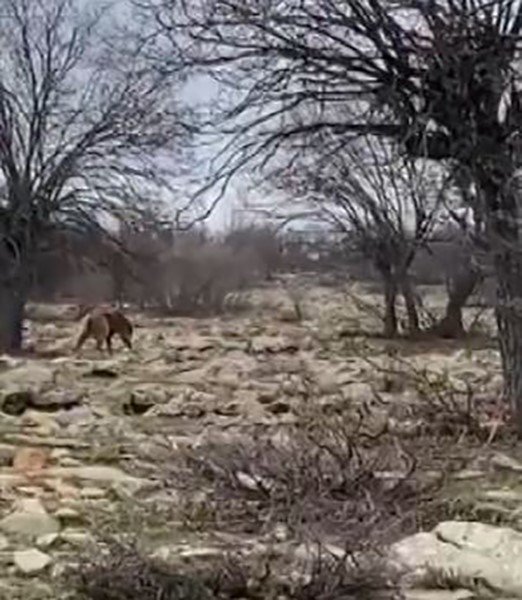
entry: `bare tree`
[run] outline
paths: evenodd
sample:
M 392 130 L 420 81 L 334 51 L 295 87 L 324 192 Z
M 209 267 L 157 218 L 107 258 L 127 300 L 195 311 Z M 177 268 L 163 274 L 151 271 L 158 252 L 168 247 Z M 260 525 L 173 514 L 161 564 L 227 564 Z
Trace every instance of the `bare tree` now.
M 522 6 L 517 0 L 400 0 L 391 3 L 386 0 L 201 0 L 190 3 L 168 0 L 156 8 L 157 21 L 166 39 L 171 41 L 171 56 L 182 56 L 186 65 L 209 70 L 233 90 L 234 107 L 221 114 L 231 136 L 216 174 L 219 181 L 226 181 L 235 173 L 261 165 L 291 143 L 301 151 L 312 146 L 319 131 L 335 132 L 337 146 L 364 132 L 396 137 L 411 156 L 425 156 L 467 171 L 477 191 L 473 207 L 483 215 L 498 284 L 497 320 L 506 394 L 516 410 L 520 436 L 522 432 L 522 259 L 520 248 L 518 174 L 520 165 L 519 134 L 522 118 L 522 93 L 518 87 Z
M 167 183 L 168 176 L 155 161 L 163 152 L 178 152 L 180 138 L 185 135 L 173 97 L 172 78 L 146 69 L 143 58 L 146 45 L 125 40 L 115 27 L 111 13 L 106 9 L 90 10 L 86 3 L 75 0 L 5 0 L 2 4 L 2 28 L 0 35 L 0 166 L 2 189 L 0 209 L 0 351 L 20 349 L 22 313 L 30 291 L 32 270 L 41 240 L 56 226 L 100 229 L 105 216 L 131 210 L 132 200 L 146 184 L 160 186 Z
M 315 160 L 301 161 L 294 164 L 292 171 L 279 180 L 297 198 L 301 197 L 307 204 L 311 204 L 315 217 L 330 222 L 337 230 L 346 233 L 346 244 L 370 260 L 383 281 L 385 310 L 384 323 L 384 335 L 391 337 L 398 333 L 396 306 L 397 295 L 402 293 L 405 303 L 410 333 L 416 333 L 420 329 L 414 289 L 409 271 L 418 249 L 428 243 L 443 205 L 448 182 L 425 161 L 413 160 L 399 155 L 395 146 L 379 138 L 367 136 L 356 143 L 349 144 L 332 156 L 317 156 Z
M 245 227 L 231 230 L 225 237 L 225 244 L 231 247 L 235 252 L 244 253 L 249 252 L 255 255 L 263 270 L 264 278 L 268 281 L 272 279 L 274 274 L 281 266 L 281 250 L 282 243 L 278 236 L 278 231 L 268 225 L 262 226 L 256 226 L 252 225 Z

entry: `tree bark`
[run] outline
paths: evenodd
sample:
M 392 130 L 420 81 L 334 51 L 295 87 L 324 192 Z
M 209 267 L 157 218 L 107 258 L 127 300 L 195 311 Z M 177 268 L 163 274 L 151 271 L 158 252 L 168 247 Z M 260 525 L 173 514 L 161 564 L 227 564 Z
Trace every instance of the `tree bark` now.
M 468 268 L 464 268 L 455 276 L 450 284 L 448 291 L 448 302 L 446 308 L 446 313 L 442 320 L 432 328 L 434 332 L 441 337 L 451 339 L 456 339 L 465 335 L 465 331 L 463 323 L 463 310 L 470 296 L 473 292 L 481 277 L 480 272 L 470 264 Z
M 420 329 L 418 313 L 414 295 L 410 280 L 407 276 L 402 278 L 401 286 L 401 290 L 405 303 L 408 320 L 408 326 L 409 332 L 413 334 L 418 333 Z
M 503 186 L 486 173 L 482 173 L 481 187 L 488 209 L 486 216 L 486 228 L 487 238 L 491 248 L 496 275 L 497 288 L 495 312 L 498 331 L 498 337 L 504 381 L 504 397 L 511 406 L 516 422 L 518 437 L 522 439 L 522 257 L 520 244 L 518 199 L 516 192 L 505 183 L 510 179 L 498 177 Z M 502 173 L 513 173 L 515 168 L 505 169 Z
M 384 336 L 388 338 L 396 337 L 397 333 L 398 325 L 396 309 L 397 285 L 393 278 L 387 277 L 384 281 L 384 296 L 385 304 L 384 327 Z
M 504 381 L 504 391 L 506 399 L 510 402 L 516 420 L 518 435 L 522 439 L 522 261 L 517 255 L 510 255 L 506 252 L 501 256 L 496 256 L 497 290 L 496 318 Z
M 14 353 L 19 352 L 22 348 L 24 311 L 27 300 L 27 287 L 20 281 L 13 281 L 3 284 L 0 288 L 0 352 L 9 353 Z

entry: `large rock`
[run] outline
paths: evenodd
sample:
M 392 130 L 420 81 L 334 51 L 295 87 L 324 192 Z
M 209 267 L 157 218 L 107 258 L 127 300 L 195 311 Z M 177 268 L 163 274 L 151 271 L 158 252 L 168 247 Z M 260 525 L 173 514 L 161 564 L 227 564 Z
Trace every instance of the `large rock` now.
M 505 454 L 501 453 L 495 453 L 491 458 L 491 464 L 492 466 L 502 470 L 512 471 L 518 473 L 522 473 L 522 463 L 511 457 Z
M 35 574 L 40 572 L 46 568 L 52 561 L 51 557 L 48 555 L 35 548 L 17 551 L 14 554 L 14 562 L 17 568 L 24 574 Z
M 77 406 L 81 404 L 82 398 L 82 394 L 66 389 L 53 389 L 45 393 L 35 394 L 30 403 L 30 407 L 43 411 L 57 411 L 61 409 L 69 409 Z
M 80 406 L 67 410 L 58 411 L 54 418 L 55 422 L 62 427 L 67 427 L 71 425 L 86 425 L 92 423 L 96 418 L 92 410 L 86 406 Z
M 408 581 L 419 586 L 430 571 L 450 576 L 462 588 L 472 587 L 470 581 L 475 586 L 489 588 L 499 594 L 522 599 L 522 534 L 512 529 L 497 527 L 476 522 L 442 521 L 432 532 L 421 532 L 394 544 L 391 549 L 391 562 L 406 572 Z
M 34 405 L 43 394 L 54 386 L 55 382 L 55 374 L 54 370 L 44 366 L 32 363 L 28 363 L 0 373 L 0 404 L 4 413 L 12 415 L 19 415 L 23 413 L 27 407 Z
M 54 370 L 48 367 L 38 364 L 29 362 L 27 363 L 0 373 L 0 388 L 4 393 L 10 389 L 30 389 L 35 392 L 39 393 L 45 389 L 49 388 L 54 384 L 55 376 Z
M 29 498 L 20 500 L 19 505 L 15 511 L 3 518 L 0 522 L 0 529 L 5 532 L 31 538 L 36 538 L 43 535 L 59 532 L 60 525 L 57 519 L 48 514 L 46 510 L 39 500 L 34 498 Z

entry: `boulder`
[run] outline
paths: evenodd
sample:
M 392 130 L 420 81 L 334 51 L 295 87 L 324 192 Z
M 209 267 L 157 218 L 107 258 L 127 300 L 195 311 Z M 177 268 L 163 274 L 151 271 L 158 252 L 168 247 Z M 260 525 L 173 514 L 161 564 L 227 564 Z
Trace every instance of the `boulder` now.
M 0 520 L 0 529 L 5 532 L 31 538 L 36 538 L 46 534 L 57 533 L 60 529 L 60 525 L 57 519 L 48 514 L 45 508 L 37 498 L 28 498 L 21 500 L 16 510 Z
M 446 521 L 438 524 L 433 531 L 418 533 L 392 545 L 390 555 L 391 563 L 403 571 L 407 581 L 419 588 L 430 572 L 448 576 L 460 588 L 479 588 L 492 590 L 497 594 L 517 598 L 522 597 L 522 570 L 520 569 L 522 552 L 522 534 L 510 528 L 498 527 L 477 522 Z
M 491 458 L 491 465 L 497 469 L 511 471 L 517 473 L 522 473 L 522 463 L 511 457 L 505 454 L 499 452 L 494 454 Z
M 69 390 L 61 389 L 54 389 L 45 393 L 32 396 L 30 407 L 42 411 L 56 411 L 62 409 L 69 409 L 80 405 L 82 400 L 82 395 Z
M 20 415 L 29 407 L 35 405 L 46 391 L 50 390 L 55 383 L 55 374 L 54 370 L 44 366 L 32 363 L 27 363 L 0 373 L 0 401 L 3 412 L 10 415 Z
M 43 390 L 48 389 L 55 384 L 55 373 L 53 369 L 33 362 L 27 362 L 27 363 L 0 373 L 0 389 L 3 392 L 23 389 L 30 390 L 40 394 Z
M 14 552 L 14 562 L 19 571 L 25 574 L 35 574 L 42 571 L 52 562 L 52 558 L 48 555 L 35 548 L 31 548 L 26 550 L 22 550 Z

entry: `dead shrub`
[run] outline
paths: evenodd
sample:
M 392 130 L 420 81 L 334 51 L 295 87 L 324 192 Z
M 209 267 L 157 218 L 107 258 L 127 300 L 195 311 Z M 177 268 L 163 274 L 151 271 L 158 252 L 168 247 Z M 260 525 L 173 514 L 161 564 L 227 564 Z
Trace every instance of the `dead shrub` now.
M 312 566 L 308 581 L 299 584 L 292 592 L 292 598 L 296 600 L 315 600 L 319 598 L 323 600 L 344 600 L 348 598 L 356 600 L 398 600 L 403 598 L 398 574 L 391 571 L 382 558 L 377 554 L 366 555 L 362 560 L 356 560 L 353 556 L 337 557 L 327 553 L 319 552 Z
M 284 567 L 273 554 L 251 556 L 243 553 L 225 554 L 213 563 L 203 562 L 185 568 L 186 572 L 182 574 L 172 566 L 159 565 L 154 560 L 137 550 L 135 544 L 125 544 L 112 539 L 96 546 L 89 554 L 83 553 L 74 567 L 70 567 L 64 575 L 63 582 L 68 591 L 76 593 L 74 597 L 89 600 L 198 600 L 245 598 L 249 600 L 264 600 L 268 598 L 285 598 L 289 600 L 346 600 L 397 600 L 402 599 L 398 575 L 390 570 L 380 555 L 373 553 L 356 560 L 350 556 L 333 556 L 320 548 L 308 564 L 301 564 L 298 572 L 289 577 Z
M 164 566 L 160 566 L 140 553 L 134 544 L 124 543 L 112 539 L 105 541 L 105 545 L 98 544 L 92 553 L 83 555 L 77 567 L 69 569 L 65 576 L 65 584 L 68 589 L 73 589 L 83 598 L 91 600 L 208 600 L 212 597 L 208 589 L 193 576 L 180 574 Z
M 128 287 L 126 294 L 132 301 L 161 314 L 184 316 L 207 316 L 233 309 L 236 305 L 229 300 L 232 294 L 244 290 L 263 277 L 262 267 L 256 254 L 248 250 L 237 252 L 231 247 L 219 239 L 214 239 L 190 233 L 180 234 L 168 245 L 164 240 L 159 247 L 157 240 L 148 240 L 149 246 L 140 247 L 141 257 L 134 262 L 134 279 Z
M 245 289 L 260 277 L 260 273 L 256 271 L 255 259 L 247 254 L 238 255 L 230 248 L 216 242 L 208 242 L 190 250 L 179 249 L 166 261 L 165 286 L 165 306 L 171 313 L 186 315 L 200 315 L 217 314 L 224 310 L 227 297 L 230 293 Z
M 283 523 L 293 538 L 310 540 L 339 539 L 353 551 L 361 551 L 370 543 L 382 543 L 414 528 L 416 507 L 424 490 L 414 475 L 416 461 L 385 428 L 377 429 L 364 414 L 325 415 L 318 411 L 296 426 L 291 427 L 279 439 L 255 436 L 224 441 L 217 440 L 187 451 L 184 455 L 184 469 L 176 464 L 172 476 L 177 478 L 176 487 L 182 486 L 187 493 L 201 493 L 202 488 L 208 491 L 207 503 L 211 502 L 216 525 L 220 528 L 258 533 L 268 532 L 274 525 Z
M 442 438 L 447 442 L 459 443 L 466 439 L 476 442 L 491 443 L 499 431 L 509 434 L 509 430 L 504 421 L 504 409 L 501 399 L 480 391 L 492 378 L 495 373 L 489 373 L 472 382 L 468 381 L 455 382 L 447 371 L 437 371 L 425 366 L 419 367 L 397 354 L 396 350 L 390 349 L 387 361 L 383 365 L 371 357 L 371 352 L 359 345 L 356 353 L 368 363 L 374 379 L 376 374 L 380 374 L 382 383 L 383 391 L 390 391 L 398 381 L 403 389 L 407 388 L 416 391 L 417 401 L 409 404 L 399 403 L 392 406 L 382 398 L 378 391 L 373 392 L 383 406 L 387 406 L 391 423 L 398 423 L 392 426 L 397 433 L 411 437 L 430 439 L 435 443 Z
M 298 570 L 290 577 L 286 569 L 272 557 L 267 556 L 265 561 L 239 554 L 226 555 L 213 572 L 202 574 L 202 578 L 218 598 L 243 598 L 263 600 L 267 598 L 285 598 L 289 600 L 380 600 L 400 600 L 402 596 L 398 572 L 391 570 L 381 555 L 377 553 L 367 554 L 357 560 L 351 555 L 335 556 L 319 546 L 308 564 L 301 564 Z

